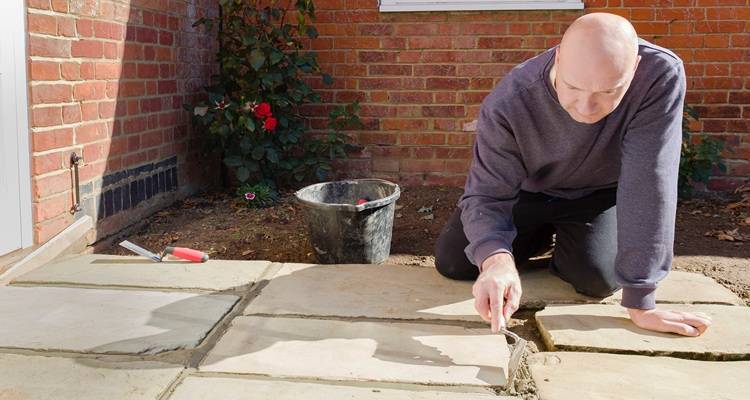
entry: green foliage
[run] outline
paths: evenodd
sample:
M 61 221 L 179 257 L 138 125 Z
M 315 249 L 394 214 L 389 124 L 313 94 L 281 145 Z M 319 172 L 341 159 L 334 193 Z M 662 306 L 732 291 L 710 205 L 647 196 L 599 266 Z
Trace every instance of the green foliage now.
M 237 193 L 249 208 L 261 208 L 270 206 L 277 202 L 279 197 L 277 192 L 267 183 L 261 183 L 253 184 L 245 183 L 238 188 Z
M 683 109 L 682 134 L 683 138 L 682 145 L 679 171 L 678 190 L 679 196 L 683 198 L 688 198 L 692 196 L 693 184 L 697 182 L 703 183 L 707 183 L 712 172 L 712 167 L 715 166 L 722 172 L 726 172 L 726 167 L 721 161 L 720 154 L 724 147 L 724 142 L 709 138 L 705 135 L 701 135 L 701 140 L 699 144 L 692 144 L 690 141 L 690 120 L 698 120 L 698 113 L 692 108 L 686 104 Z
M 314 6 L 312 0 L 296 0 L 292 2 L 267 1 L 262 8 L 258 0 L 220 0 L 221 14 L 216 18 L 202 18 L 194 24 L 216 32 L 219 45 L 218 58 L 220 69 L 211 86 L 206 87 L 207 101 L 187 107 L 193 112 L 195 123 L 207 133 L 207 143 L 222 159 L 225 165 L 233 169 L 240 182 L 263 181 L 275 187 L 287 185 L 305 180 L 326 180 L 332 171 L 333 160 L 347 157 L 349 137 L 342 130 L 360 126 L 357 103 L 336 107 L 329 116 L 329 132 L 316 138 L 309 134 L 298 108 L 306 103 L 319 103 L 321 99 L 304 80 L 302 76 L 321 76 L 323 83 L 329 85 L 333 82 L 331 76 L 321 71 L 315 51 L 302 51 L 303 40 L 314 40 L 319 34 L 309 22 L 314 19 Z M 258 113 L 258 106 L 264 103 L 271 108 L 269 113 Z M 293 11 L 296 16 L 293 21 L 287 21 L 287 14 Z

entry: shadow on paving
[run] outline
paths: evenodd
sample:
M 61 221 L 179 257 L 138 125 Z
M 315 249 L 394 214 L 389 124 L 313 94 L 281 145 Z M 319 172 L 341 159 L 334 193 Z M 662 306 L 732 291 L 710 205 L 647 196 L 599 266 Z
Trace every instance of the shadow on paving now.
M 297 351 L 331 349 L 327 356 L 345 368 L 347 363 L 357 363 L 373 359 L 397 370 L 404 366 L 404 380 L 409 380 L 406 371 L 416 366 L 434 368 L 471 367 L 476 379 L 490 385 L 505 384 L 506 365 L 499 365 L 508 358 L 499 356 L 491 362 L 472 363 L 472 356 L 479 355 L 486 360 L 488 351 L 482 348 L 491 334 L 485 322 L 469 320 L 476 314 L 457 315 L 443 314 L 441 320 L 431 320 L 431 315 L 439 316 L 439 311 L 424 312 L 424 310 L 440 310 L 472 299 L 470 287 L 462 283 L 460 290 L 445 290 L 458 283 L 445 279 L 439 279 L 440 284 L 428 288 L 446 296 L 421 299 L 418 303 L 410 301 L 390 311 L 399 314 L 421 314 L 425 316 L 396 320 L 347 315 L 307 316 L 244 316 L 238 315 L 266 289 L 269 282 L 282 286 L 294 286 L 294 282 L 316 282 L 305 277 L 306 273 L 314 275 L 332 267 L 320 265 L 266 280 L 260 280 L 239 294 L 235 289 L 211 293 L 244 296 L 229 313 L 233 320 L 229 327 L 217 316 L 216 324 L 196 349 L 171 348 L 161 349 L 159 344 L 177 335 L 188 326 L 206 317 L 187 313 L 208 294 L 174 302 L 154 310 L 144 325 L 162 330 L 157 334 L 112 342 L 90 349 L 93 353 L 112 353 L 112 349 L 133 347 L 146 342 L 154 345 L 136 355 L 150 354 L 156 357 L 165 356 L 172 351 L 187 350 L 191 353 L 210 353 L 211 362 L 216 363 L 226 358 L 211 351 L 221 339 L 235 332 L 226 330 L 237 325 L 238 318 L 244 320 L 255 319 L 260 321 L 242 340 L 242 347 L 232 357 L 249 355 L 262 357 L 270 351 L 293 348 Z M 317 297 L 343 310 L 368 303 L 372 305 L 394 293 L 400 293 L 405 298 L 414 300 L 414 288 L 400 283 L 383 285 L 384 281 L 371 280 L 367 282 L 358 282 L 363 288 L 355 305 L 339 302 L 337 293 L 321 293 L 314 287 L 289 293 L 289 298 L 301 305 L 308 303 L 311 297 Z M 506 343 L 498 338 L 499 348 L 488 352 L 507 354 Z M 295 322 L 304 326 L 315 325 L 315 331 L 295 328 Z M 90 359 L 81 358 L 76 361 L 87 365 L 93 363 Z M 462 336 L 466 339 L 456 346 L 456 336 Z M 355 349 L 353 357 L 344 350 Z M 342 286 L 339 290 L 352 290 Z

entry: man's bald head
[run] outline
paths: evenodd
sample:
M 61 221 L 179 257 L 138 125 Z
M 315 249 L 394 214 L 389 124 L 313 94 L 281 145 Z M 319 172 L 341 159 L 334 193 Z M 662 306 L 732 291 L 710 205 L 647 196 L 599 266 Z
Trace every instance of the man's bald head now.
M 628 20 L 617 15 L 605 13 L 591 13 L 583 16 L 574 21 L 566 31 L 556 53 L 555 66 L 551 74 L 561 104 L 577 122 L 592 123 L 601 119 L 614 110 L 621 100 L 631 81 L 640 58 L 638 54 L 638 38 L 635 30 Z

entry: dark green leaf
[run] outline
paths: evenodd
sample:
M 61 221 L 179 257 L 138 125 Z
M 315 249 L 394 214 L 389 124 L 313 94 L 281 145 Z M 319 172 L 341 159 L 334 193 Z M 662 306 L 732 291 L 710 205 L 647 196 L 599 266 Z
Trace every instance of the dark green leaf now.
M 242 150 L 246 153 L 252 148 L 252 141 L 249 137 L 245 136 L 240 142 L 240 146 Z
M 247 118 L 245 122 L 245 127 L 250 131 L 254 131 L 255 129 L 255 124 L 252 118 Z
M 251 52 L 250 58 L 252 68 L 257 71 L 264 65 L 265 61 L 265 56 L 261 50 L 257 49 L 256 49 Z
M 237 177 L 240 182 L 244 182 L 248 180 L 250 173 L 249 171 L 245 166 L 238 168 L 236 173 Z
M 265 153 L 265 148 L 261 146 L 256 146 L 252 151 L 251 155 L 254 160 L 261 160 L 263 157 Z
M 274 148 L 270 147 L 266 148 L 266 157 L 270 162 L 275 164 L 278 163 L 279 159 L 278 154 Z

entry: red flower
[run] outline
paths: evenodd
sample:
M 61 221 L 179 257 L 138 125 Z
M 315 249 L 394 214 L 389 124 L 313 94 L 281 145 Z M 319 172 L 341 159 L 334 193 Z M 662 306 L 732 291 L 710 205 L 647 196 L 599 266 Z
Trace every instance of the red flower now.
M 270 105 L 265 102 L 261 102 L 255 109 L 255 116 L 258 118 L 263 118 L 270 117 L 272 116 L 271 109 Z
M 272 131 L 276 128 L 277 124 L 277 120 L 273 117 L 269 117 L 265 120 L 264 125 L 264 129 L 268 131 Z

